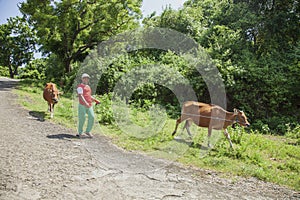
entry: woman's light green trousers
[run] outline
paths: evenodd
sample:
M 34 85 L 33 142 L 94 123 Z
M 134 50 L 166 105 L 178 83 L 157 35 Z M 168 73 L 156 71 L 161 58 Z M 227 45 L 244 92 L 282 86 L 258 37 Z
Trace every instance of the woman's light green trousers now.
M 93 106 L 92 106 L 88 108 L 86 106 L 79 104 L 78 107 L 78 134 L 82 134 L 83 132 L 83 127 L 86 119 L 86 115 L 88 115 L 88 121 L 85 133 L 90 133 L 94 124 L 94 120 L 95 116 L 94 115 Z

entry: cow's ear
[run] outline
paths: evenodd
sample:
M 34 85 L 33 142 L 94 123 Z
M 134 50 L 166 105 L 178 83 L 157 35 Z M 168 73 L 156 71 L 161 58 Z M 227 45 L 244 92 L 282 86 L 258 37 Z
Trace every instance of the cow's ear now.
M 238 109 L 234 108 L 234 115 L 237 115 L 239 111 Z

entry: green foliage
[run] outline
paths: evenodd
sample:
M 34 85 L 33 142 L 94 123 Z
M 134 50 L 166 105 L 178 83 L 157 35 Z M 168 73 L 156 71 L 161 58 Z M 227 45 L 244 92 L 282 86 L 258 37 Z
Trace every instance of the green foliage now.
M 46 64 L 45 59 L 38 59 L 34 60 L 28 64 L 23 68 L 21 69 L 20 74 L 20 78 L 25 79 L 43 80 L 44 80 L 46 76 L 45 75 Z
M 300 31 L 298 10 L 300 6 L 298 2 L 293 0 L 279 1 L 242 1 L 192 0 L 186 2 L 184 6 L 181 10 L 177 11 L 167 8 L 160 16 L 151 16 L 144 20 L 145 26 L 156 26 L 174 29 L 187 34 L 194 38 L 209 54 L 222 75 L 225 86 L 228 99 L 228 105 L 229 109 L 237 107 L 245 111 L 256 129 L 269 131 L 269 129 L 276 134 L 284 134 L 286 130 L 285 124 L 290 122 L 295 123 L 299 122 L 300 118 L 299 103 L 299 92 L 300 88 L 299 77 L 300 70 L 299 59 L 299 45 Z M 193 86 L 202 101 L 209 101 L 202 81 L 197 81 Z
M 101 103 L 100 104 L 95 106 L 95 111 L 97 115 L 99 123 L 104 124 L 111 124 L 114 122 L 114 118 L 113 114 L 111 98 L 112 95 L 110 94 L 105 94 L 101 96 L 96 96 L 96 99 L 100 100 Z
M 56 54 L 51 54 L 46 58 L 45 62 L 46 62 L 45 70 L 46 78 L 49 81 L 54 81 L 55 79 L 60 80 L 62 80 L 64 77 L 63 68 L 64 68 L 59 58 Z
M 142 107 L 147 108 L 156 103 L 161 104 L 165 106 L 169 105 L 177 106 L 177 99 L 171 90 L 175 86 L 180 86 L 182 87 L 187 84 L 183 77 L 179 77 L 178 71 L 181 71 L 184 77 L 190 76 L 191 81 L 192 80 L 195 87 L 200 86 L 200 81 L 204 82 L 191 64 L 190 66 L 184 58 L 174 54 L 173 52 L 168 52 L 160 53 L 159 57 L 152 57 L 151 50 L 139 50 L 139 51 L 124 55 L 115 58 L 107 64 L 108 66 L 103 72 L 97 85 L 97 93 L 101 95 L 108 93 L 113 92 L 128 103 L 133 104 L 138 107 Z M 84 65 L 87 68 L 93 68 L 94 63 L 87 60 Z
M 41 46 L 41 50 L 45 53 L 52 53 L 56 55 L 60 64 L 56 70 L 61 71 L 62 74 L 72 72 L 72 63 L 78 61 L 82 61 L 89 52 L 89 50 L 94 48 L 99 43 L 120 32 L 137 26 L 137 22 L 135 20 L 140 17 L 140 8 L 141 2 L 140 0 L 118 1 L 112 1 L 98 0 L 91 2 L 87 0 L 80 1 L 70 0 L 51 2 L 53 1 L 44 1 L 28 0 L 22 3 L 20 9 L 32 26 L 37 30 L 38 42 Z
M 286 136 L 294 139 L 300 139 L 300 125 L 293 126 L 292 124 L 286 124 L 286 127 L 287 131 Z
M 296 139 L 296 140 L 295 144 L 298 145 L 300 145 L 300 127 L 299 123 L 298 125 L 294 125 L 289 123 L 287 124 L 286 125 L 286 137 L 294 139 Z
M 7 68 L 7 67 L 0 66 L 0 76 L 9 77 L 9 72 Z
M 32 31 L 29 25 L 24 18 L 18 17 L 13 18 L 9 18 L 7 23 L 0 25 L 0 65 L 7 67 L 7 69 L 11 78 L 18 74 L 18 68 L 22 65 L 28 63 L 32 59 L 35 46 L 35 38 L 34 31 Z
M 143 20 L 144 26 L 149 27 L 161 27 L 174 29 L 191 37 L 206 50 L 218 69 L 225 85 L 228 105 L 228 110 L 239 108 L 245 111 L 254 129 L 259 130 L 264 133 L 285 134 L 287 130 L 286 123 L 298 124 L 300 119 L 299 103 L 300 95 L 300 65 L 299 61 L 300 49 L 299 2 L 294 0 L 273 1 L 265 0 L 261 1 L 229 0 L 187 0 L 182 9 L 176 11 L 168 7 L 160 16 L 151 15 Z M 25 16 L 27 21 L 37 31 L 38 41 L 41 50 L 47 58 L 43 70 L 35 64 L 24 68 L 22 77 L 41 78 L 46 74 L 45 80 L 59 83 L 65 91 L 70 91 L 75 80 L 76 73 L 87 54 L 92 53 L 97 44 L 121 32 L 138 27 L 137 19 L 141 17 L 141 0 L 121 1 L 110 1 L 98 0 L 91 3 L 87 0 L 81 1 L 70 0 L 62 1 L 45 1 L 29 0 L 22 3 L 20 9 Z M 120 93 L 126 94 L 133 93 L 130 97 L 123 95 L 127 103 L 145 109 L 154 104 L 160 104 L 164 106 L 170 116 L 177 117 L 180 110 L 177 97 L 173 94 L 171 89 L 154 81 L 164 80 L 162 76 L 168 77 L 168 84 L 177 86 L 184 85 L 183 81 L 176 79 L 170 71 L 179 72 L 192 86 L 200 101 L 210 102 L 210 95 L 203 79 L 193 65 L 189 63 L 182 55 L 177 55 L 173 52 L 153 49 L 144 49 L 130 52 L 126 55 L 116 57 L 108 62 L 97 87 L 97 94 L 102 95 L 113 92 L 117 84 L 123 81 L 124 87 Z M 159 70 L 154 67 L 140 78 L 141 84 L 135 85 L 133 80 L 121 78 L 130 73 L 142 74 L 141 66 L 151 66 L 156 65 L 169 68 L 169 74 L 163 73 L 159 74 Z M 17 29 L 25 33 L 29 31 L 28 24 L 22 28 L 12 19 L 11 24 L 16 25 Z M 0 38 L 9 33 L 7 26 L 1 26 Z M 2 62 L 10 56 L 0 53 L 3 57 Z M 108 115 L 104 121 L 108 123 L 112 121 Z M 33 37 L 29 35 L 23 39 Z M 21 64 L 14 64 L 15 68 Z M 11 73 L 16 74 L 12 68 Z M 90 62 L 89 66 L 96 63 Z

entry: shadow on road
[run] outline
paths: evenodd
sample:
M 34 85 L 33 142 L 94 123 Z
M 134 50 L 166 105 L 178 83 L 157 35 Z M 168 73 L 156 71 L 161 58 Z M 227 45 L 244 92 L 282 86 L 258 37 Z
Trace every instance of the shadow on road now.
M 36 118 L 36 120 L 43 122 L 45 121 L 45 114 L 46 116 L 45 112 L 37 111 L 29 111 L 29 115 L 35 118 Z
M 1 78 L 0 76 L 0 91 L 9 91 L 13 88 L 17 86 L 18 82 L 18 80 L 12 80 L 14 79 L 10 80 L 11 79 Z
M 78 138 L 74 135 L 70 134 L 55 134 L 51 135 L 47 135 L 47 138 L 52 139 L 71 139 Z
M 78 137 L 74 136 L 76 135 L 68 134 L 62 134 L 64 133 L 60 134 L 47 135 L 47 138 L 52 139 L 78 139 Z M 89 136 L 83 135 L 79 138 L 81 139 L 91 139 Z

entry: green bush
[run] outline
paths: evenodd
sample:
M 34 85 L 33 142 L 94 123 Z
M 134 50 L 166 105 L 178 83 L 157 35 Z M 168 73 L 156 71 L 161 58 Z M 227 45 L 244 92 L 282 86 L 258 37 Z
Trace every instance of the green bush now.
M 296 140 L 295 144 L 298 145 L 300 145 L 300 125 L 298 124 L 296 125 L 288 123 L 287 125 L 286 123 L 286 137 L 291 138 Z
M 103 124 L 112 124 L 114 121 L 112 106 L 111 97 L 113 95 L 109 94 L 105 94 L 101 96 L 96 96 L 97 99 L 100 100 L 101 103 L 100 104 L 95 106 L 95 111 L 98 117 L 98 121 Z
M 38 59 L 34 60 L 30 63 L 25 66 L 26 67 L 20 68 L 20 78 L 24 79 L 41 80 L 45 80 L 46 76 L 45 74 L 45 70 L 46 66 L 45 59 Z
M 8 68 L 1 66 L 0 67 L 0 76 L 9 77 L 9 73 Z
M 296 139 L 300 139 L 300 125 L 296 125 L 288 123 L 287 125 L 286 123 L 286 130 L 287 130 L 285 135 L 290 138 Z

